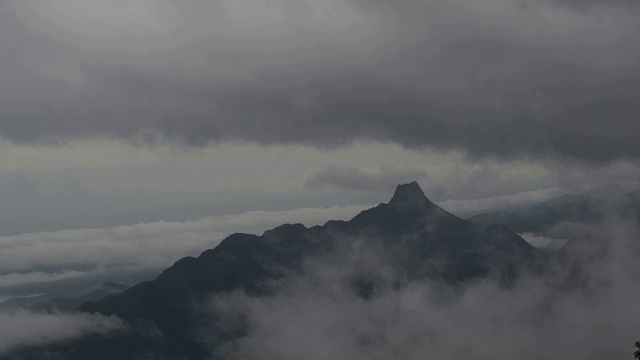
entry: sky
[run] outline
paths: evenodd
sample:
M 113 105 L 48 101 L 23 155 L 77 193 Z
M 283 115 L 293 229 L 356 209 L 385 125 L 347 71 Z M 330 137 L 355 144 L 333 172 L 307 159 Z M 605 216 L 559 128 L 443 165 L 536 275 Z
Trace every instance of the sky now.
M 464 216 L 495 209 L 523 206 L 578 189 L 613 183 L 636 190 L 640 173 L 640 41 L 640 3 L 629 0 L 405 0 L 390 2 L 371 0 L 218 0 L 214 1 L 0 0 L 0 245 L 10 261 L 0 269 L 0 286 L 54 276 L 76 276 L 78 271 L 101 272 L 134 266 L 163 268 L 181 256 L 199 253 L 235 231 L 257 232 L 284 222 L 321 223 L 332 218 L 347 219 L 364 207 L 388 201 L 396 184 L 418 180 L 428 197 L 454 213 Z M 101 260 L 90 257 L 98 249 L 110 254 Z M 68 253 L 69 242 L 84 244 Z M 233 226 L 228 226 L 228 215 L 238 216 Z

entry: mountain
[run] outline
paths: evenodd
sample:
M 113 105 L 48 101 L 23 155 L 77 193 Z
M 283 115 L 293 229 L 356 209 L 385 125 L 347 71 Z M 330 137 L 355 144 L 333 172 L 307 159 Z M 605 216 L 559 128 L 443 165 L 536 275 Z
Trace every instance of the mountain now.
M 640 220 L 640 198 L 637 193 L 627 193 L 618 186 L 604 186 L 581 194 L 567 194 L 537 205 L 528 209 L 511 212 L 499 211 L 481 214 L 471 217 L 467 221 L 480 225 L 489 225 L 498 224 L 503 225 L 518 233 L 529 233 L 547 234 L 555 225 L 566 222 L 591 224 L 600 222 L 608 216 L 613 215 Z
M 213 296 L 240 290 L 252 297 L 266 297 L 277 294 L 280 281 L 304 272 L 308 261 L 347 254 L 356 242 L 383 256 L 396 275 L 390 282 L 371 268 L 349 275 L 347 281 L 354 294 L 366 300 L 376 295 L 381 286 L 398 287 L 413 281 L 431 281 L 456 287 L 480 278 L 493 277 L 504 286 L 511 285 L 521 271 L 530 271 L 544 255 L 504 225 L 477 225 L 450 214 L 429 200 L 416 182 L 397 186 L 391 201 L 362 212 L 349 221 L 330 221 L 323 225 L 308 228 L 300 224 L 284 224 L 260 235 L 234 234 L 226 238 L 216 248 L 203 252 L 200 256 L 182 258 L 153 280 L 136 285 L 118 295 L 82 304 L 76 311 L 118 316 L 132 324 L 132 331 L 106 338 L 95 336 L 41 349 L 24 349 L 15 353 L 23 359 L 36 359 L 45 351 L 65 359 L 121 359 L 172 358 L 203 359 L 209 357 L 209 350 L 198 340 L 197 330 L 203 326 L 220 329 L 208 345 L 219 346 L 243 336 L 246 330 L 242 320 L 235 326 L 223 325 L 218 315 L 209 311 L 197 310 Z
M 4 310 L 13 311 L 20 309 L 28 309 L 37 312 L 45 312 L 49 313 L 63 311 L 61 312 L 73 311 L 84 302 L 91 301 L 97 301 L 107 296 L 117 295 L 129 288 L 129 286 L 108 281 L 102 284 L 90 292 L 82 295 L 73 297 L 65 296 L 37 295 L 39 296 L 18 297 L 8 300 L 0 304 L 0 309 Z

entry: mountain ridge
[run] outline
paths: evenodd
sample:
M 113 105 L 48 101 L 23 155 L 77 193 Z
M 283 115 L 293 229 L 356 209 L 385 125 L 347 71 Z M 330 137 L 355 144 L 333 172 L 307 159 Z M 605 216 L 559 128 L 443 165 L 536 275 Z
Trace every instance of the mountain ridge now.
M 399 284 L 409 281 L 433 281 L 454 286 L 481 278 L 494 277 L 505 287 L 514 282 L 520 271 L 529 271 L 528 266 L 540 260 L 543 255 L 514 232 L 502 225 L 483 226 L 470 223 L 444 210 L 429 200 L 416 182 L 398 185 L 390 201 L 361 212 L 348 221 L 331 221 L 308 228 L 301 224 L 283 224 L 259 235 L 236 233 L 227 237 L 215 248 L 204 251 L 197 257 L 184 257 L 165 270 L 154 280 L 135 285 L 121 294 L 82 304 L 76 311 L 117 316 L 133 324 L 151 324 L 163 335 L 159 338 L 149 338 L 142 332 L 134 332 L 118 340 L 130 345 L 124 350 L 111 349 L 108 344 L 114 340 L 104 339 L 99 341 L 104 350 L 99 355 L 93 352 L 94 341 L 91 346 L 79 340 L 69 345 L 74 351 L 64 353 L 69 359 L 94 358 L 133 358 L 147 354 L 202 359 L 207 357 L 207 350 L 192 334 L 203 322 L 216 323 L 216 314 L 203 315 L 194 310 L 194 304 L 201 303 L 218 294 L 241 291 L 250 296 L 265 297 L 277 292 L 279 282 L 291 276 L 305 271 L 305 264 L 309 259 L 332 256 L 352 243 L 353 239 L 360 239 L 368 246 L 378 246 L 397 274 Z M 366 299 L 375 295 L 379 281 L 366 274 L 355 274 L 347 280 L 356 295 Z M 222 332 L 215 341 L 220 346 L 235 338 L 243 336 L 241 332 Z

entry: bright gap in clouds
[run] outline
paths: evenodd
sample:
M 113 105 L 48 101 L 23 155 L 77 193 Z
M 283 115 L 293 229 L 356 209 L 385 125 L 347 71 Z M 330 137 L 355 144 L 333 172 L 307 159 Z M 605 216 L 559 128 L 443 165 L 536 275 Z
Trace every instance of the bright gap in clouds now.
M 568 243 L 569 239 L 553 238 L 542 235 L 533 233 L 521 233 L 520 236 L 530 244 L 535 247 L 541 249 L 555 250 L 559 249 L 563 246 Z
M 299 208 L 345 206 L 357 204 L 374 204 L 387 201 L 397 184 L 418 181 L 430 199 L 459 215 L 530 204 L 548 199 L 568 189 L 596 183 L 636 183 L 640 175 L 640 164 L 625 160 L 597 168 L 575 164 L 547 163 L 515 160 L 469 159 L 457 151 L 412 150 L 388 143 L 359 142 L 346 147 L 321 151 L 314 147 L 297 145 L 220 144 L 201 148 L 180 148 L 168 143 L 135 146 L 123 141 L 102 138 L 73 141 L 63 144 L 34 146 L 0 141 L 0 235 L 83 228 L 110 228 L 115 226 L 164 221 L 189 221 L 198 218 L 260 210 L 279 211 Z

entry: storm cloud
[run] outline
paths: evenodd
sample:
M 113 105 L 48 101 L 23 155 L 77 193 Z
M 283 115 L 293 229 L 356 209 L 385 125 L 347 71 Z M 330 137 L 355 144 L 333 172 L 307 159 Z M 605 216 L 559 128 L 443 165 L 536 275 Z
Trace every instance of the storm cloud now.
M 245 1 L 143 1 L 130 4 L 101 1 L 7 1 L 0 8 L 0 135 L 14 141 L 28 143 L 94 136 L 119 137 L 142 143 L 168 141 L 197 146 L 219 141 L 304 144 L 324 148 L 346 145 L 357 139 L 399 143 L 407 148 L 459 149 L 474 157 L 577 159 L 593 163 L 640 156 L 640 42 L 640 6 L 634 1 L 411 0 L 391 2 L 348 0 L 315 2 L 303 0 Z

